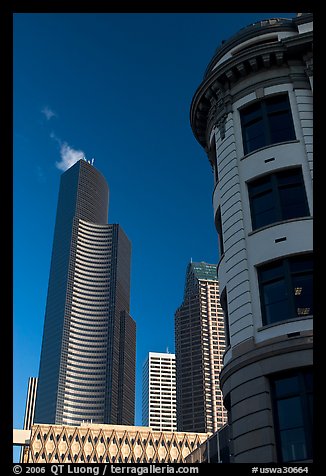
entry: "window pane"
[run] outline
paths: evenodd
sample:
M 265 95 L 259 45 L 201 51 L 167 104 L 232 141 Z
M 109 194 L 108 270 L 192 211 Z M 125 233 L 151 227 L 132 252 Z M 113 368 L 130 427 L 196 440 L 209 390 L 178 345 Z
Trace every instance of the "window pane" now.
M 294 184 L 298 184 L 303 182 L 301 169 L 297 168 L 293 169 L 281 172 L 277 174 L 277 178 L 279 186 L 286 185 Z
M 282 94 L 284 95 L 280 95 L 268 98 L 266 101 L 266 105 L 268 113 L 269 113 L 286 109 L 287 110 L 288 110 L 290 106 L 287 94 Z
M 251 197 L 256 196 L 254 195 L 259 194 L 267 191 L 271 191 L 271 176 L 269 175 L 248 184 L 248 190 Z
M 254 120 L 261 117 L 261 102 L 257 102 L 245 108 L 245 109 L 240 112 L 242 124 L 245 125 Z
M 301 401 L 299 396 L 280 400 L 277 403 L 277 409 L 279 421 L 279 426 L 280 430 L 295 428 L 300 427 L 303 425 L 302 411 L 301 406 Z
M 245 153 L 248 153 L 259 148 L 264 146 L 266 143 L 262 118 L 258 120 L 258 121 L 244 127 L 245 143 Z
M 297 275 L 292 277 L 294 295 L 296 312 L 298 316 L 311 315 L 313 314 L 313 282 L 312 275 L 306 274 L 302 276 Z
M 281 447 L 283 463 L 284 462 L 299 460 L 304 460 L 308 458 L 305 439 L 304 428 L 296 428 L 298 429 L 285 430 L 280 432 L 281 442 Z
M 280 202 L 281 202 L 282 218 L 287 219 L 294 218 L 302 216 L 308 216 L 309 212 L 306 199 L 305 191 L 302 185 L 298 184 L 299 185 L 293 185 L 286 188 L 285 187 L 279 190 Z
M 311 367 L 308 369 L 295 370 L 284 374 L 280 374 L 272 379 L 272 395 L 274 403 L 275 434 L 281 461 L 298 461 L 312 458 L 312 372 Z
M 311 371 L 306 371 L 304 375 L 305 383 L 306 388 L 308 392 L 312 392 L 313 390 L 313 375 Z
M 295 375 L 294 376 L 286 377 L 275 381 L 275 391 L 276 395 L 278 398 L 286 396 L 295 394 L 299 392 L 299 382 L 298 377 L 299 376 Z
M 313 260 L 311 255 L 309 256 L 305 255 L 307 256 L 298 256 L 290 260 L 290 267 L 291 273 L 301 272 L 306 271 L 312 271 L 313 269 Z
M 290 313 L 287 291 L 284 279 L 275 282 L 264 285 L 263 289 L 263 293 L 265 316 L 265 323 L 268 324 L 288 319 L 292 317 Z
M 278 261 L 278 262 L 274 264 L 271 266 L 267 266 L 262 269 L 259 270 L 259 274 L 261 282 L 269 281 L 279 277 L 283 277 L 284 272 L 283 269 L 283 263 Z
M 286 141 L 295 139 L 291 115 L 288 111 L 281 111 L 283 112 L 274 113 L 269 116 L 269 124 L 271 139 L 271 143 Z
M 273 199 L 272 192 L 271 190 L 263 194 L 254 197 L 251 202 L 251 209 L 253 225 L 254 229 L 270 224 L 277 221 L 277 216 Z

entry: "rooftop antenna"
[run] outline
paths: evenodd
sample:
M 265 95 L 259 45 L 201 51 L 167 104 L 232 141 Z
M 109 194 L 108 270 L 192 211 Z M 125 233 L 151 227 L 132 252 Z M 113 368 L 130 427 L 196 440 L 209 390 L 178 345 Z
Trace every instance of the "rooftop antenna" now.
M 166 349 L 166 353 L 169 354 L 170 353 L 167 345 Z
M 94 163 L 94 160 L 96 159 L 92 158 L 91 161 L 91 165 L 95 164 Z

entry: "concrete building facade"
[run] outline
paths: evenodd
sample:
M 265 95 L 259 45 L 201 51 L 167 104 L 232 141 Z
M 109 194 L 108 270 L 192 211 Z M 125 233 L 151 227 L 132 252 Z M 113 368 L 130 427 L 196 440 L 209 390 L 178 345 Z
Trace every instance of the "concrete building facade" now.
M 275 462 L 312 461 L 312 342 L 313 316 L 312 293 L 313 209 L 313 100 L 312 14 L 298 14 L 294 19 L 272 19 L 258 22 L 243 29 L 219 47 L 207 68 L 203 81 L 195 93 L 191 107 L 191 124 L 195 137 L 206 151 L 214 173 L 213 208 L 220 246 L 218 273 L 222 304 L 226 323 L 227 345 L 221 379 L 224 401 L 229 413 L 232 462 L 268 463 Z
M 187 269 L 183 303 L 175 313 L 175 337 L 177 392 L 177 425 L 178 431 L 214 432 L 226 423 L 226 411 L 223 405 L 222 393 L 220 387 L 219 376 L 222 366 L 222 360 L 225 349 L 225 341 L 223 312 L 220 304 L 219 287 L 217 276 L 216 265 L 202 262 L 198 263 L 190 262 Z
M 108 186 L 104 177 L 88 162 L 80 160 L 65 172 L 61 176 L 46 308 L 34 422 L 79 425 L 83 420 L 98 423 L 134 424 L 135 387 L 135 324 L 129 313 L 131 244 L 121 227 L 116 224 L 108 224 Z
M 83 424 L 79 427 L 62 425 L 34 425 L 31 430 L 29 451 L 24 462 L 29 463 L 85 463 L 182 463 L 189 454 L 200 446 L 211 434 L 183 432 L 156 431 L 149 427 L 137 426 Z
M 176 377 L 175 354 L 169 353 L 165 353 L 149 352 L 148 356 L 143 366 L 142 395 L 142 425 L 149 426 L 156 431 L 176 431 L 177 427 L 176 412 Z

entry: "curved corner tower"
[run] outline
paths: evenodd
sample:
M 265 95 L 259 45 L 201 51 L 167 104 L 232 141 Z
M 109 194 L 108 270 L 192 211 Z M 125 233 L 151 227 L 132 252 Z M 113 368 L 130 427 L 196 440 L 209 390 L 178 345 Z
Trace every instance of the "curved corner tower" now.
M 218 48 L 205 73 L 203 81 L 195 93 L 191 107 L 191 126 L 196 139 L 206 151 L 214 173 L 213 207 L 220 248 L 218 277 L 228 339 L 221 376 L 221 384 L 231 432 L 231 462 L 269 463 L 271 462 L 312 461 L 312 320 L 313 316 L 312 293 L 313 207 L 312 181 L 313 169 L 312 142 L 313 109 L 312 92 L 312 14 L 298 14 L 294 19 L 271 19 L 255 23 L 241 30 Z
M 78 425 L 84 420 L 96 423 L 111 423 L 134 424 L 135 361 L 135 324 L 129 314 L 131 244 L 120 226 L 108 224 L 108 186 L 102 174 L 86 161 L 80 160 L 61 176 L 45 317 L 34 423 L 49 423 Z

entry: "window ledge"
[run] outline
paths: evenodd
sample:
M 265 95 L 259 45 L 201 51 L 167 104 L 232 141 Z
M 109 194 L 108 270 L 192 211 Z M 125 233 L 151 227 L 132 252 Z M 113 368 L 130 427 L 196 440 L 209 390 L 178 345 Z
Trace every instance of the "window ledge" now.
M 260 232 L 261 231 L 268 229 L 272 227 L 277 226 L 281 224 L 290 223 L 298 221 L 309 220 L 313 220 L 313 216 L 302 216 L 304 217 L 299 217 L 286 220 L 278 221 L 256 229 L 248 233 L 248 236 L 250 236 Z
M 277 323 L 268 324 L 261 327 L 257 328 L 257 332 L 260 332 L 265 330 L 271 328 L 281 325 L 288 324 L 288 323 L 297 322 L 302 320 L 313 319 L 313 315 L 306 315 L 308 316 L 303 316 L 276 322 Z
M 300 140 L 296 139 L 294 140 L 279 142 L 267 145 L 268 146 L 261 147 L 243 156 L 240 160 L 241 161 L 251 156 L 256 153 L 267 149 L 272 148 L 276 146 L 287 144 L 300 143 Z

